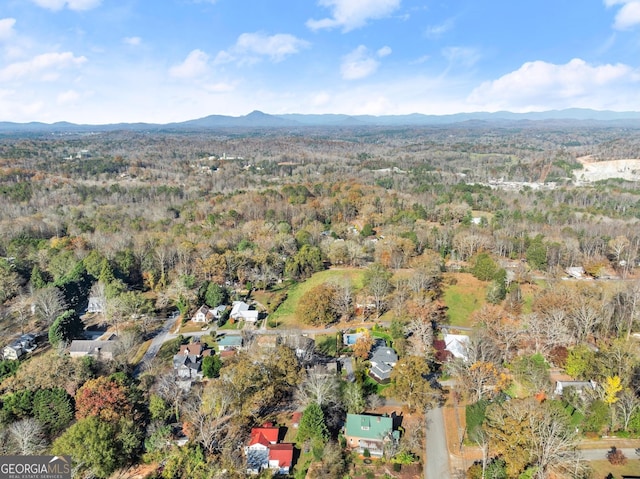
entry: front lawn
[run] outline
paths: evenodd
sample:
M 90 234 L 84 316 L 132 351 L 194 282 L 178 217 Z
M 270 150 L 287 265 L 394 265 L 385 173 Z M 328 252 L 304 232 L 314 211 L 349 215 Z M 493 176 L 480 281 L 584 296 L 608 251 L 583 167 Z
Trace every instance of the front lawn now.
M 598 478 L 605 478 L 609 477 L 613 479 L 622 479 L 622 477 L 627 475 L 630 476 L 638 475 L 640 471 L 640 460 L 636 457 L 628 457 L 628 462 L 624 465 L 611 465 L 608 460 L 604 460 L 590 461 L 589 463 L 594 473 L 591 477 Z
M 336 334 L 333 333 L 331 334 L 316 335 L 315 337 L 316 349 L 326 355 L 336 357 L 337 353 L 338 340 Z

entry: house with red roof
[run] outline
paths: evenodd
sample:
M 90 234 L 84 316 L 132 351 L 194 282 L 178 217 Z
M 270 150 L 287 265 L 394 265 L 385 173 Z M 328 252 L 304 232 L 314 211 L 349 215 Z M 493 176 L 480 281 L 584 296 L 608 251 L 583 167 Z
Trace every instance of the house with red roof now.
M 248 444 L 245 448 L 245 453 L 247 460 L 247 473 L 252 474 L 259 474 L 262 470 L 267 469 L 273 470 L 275 474 L 288 474 L 292 465 L 293 459 L 293 444 L 285 443 L 279 443 L 280 429 L 268 423 L 262 426 L 264 427 L 252 428 L 250 438 Z

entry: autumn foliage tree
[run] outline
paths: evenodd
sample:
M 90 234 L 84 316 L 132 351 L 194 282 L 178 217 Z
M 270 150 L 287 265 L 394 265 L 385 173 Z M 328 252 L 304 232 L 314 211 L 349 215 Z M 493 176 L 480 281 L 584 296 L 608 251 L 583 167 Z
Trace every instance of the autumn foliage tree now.
M 373 340 L 369 331 L 365 329 L 361 332 L 361 336 L 358 337 L 353 347 L 355 357 L 365 360 L 368 359 L 371 349 L 373 345 Z
M 569 477 L 568 473 L 581 465 L 576 450 L 578 439 L 575 428 L 570 425 L 567 415 L 563 410 L 548 402 L 540 403 L 533 398 L 491 403 L 486 410 L 486 418 L 483 428 L 489 439 L 489 450 L 506 462 L 506 471 L 509 477 L 518 477 L 524 470 L 538 470 L 536 477 Z
M 90 417 L 97 417 L 102 420 L 110 422 L 115 422 L 124 417 L 130 417 L 133 411 L 133 406 L 129 399 L 126 386 L 119 381 L 111 377 L 100 377 L 88 381 L 77 391 L 75 399 L 76 403 L 76 417 L 78 420 Z
M 390 393 L 393 397 L 406 403 L 409 411 L 413 411 L 417 409 L 424 409 L 438 403 L 441 398 L 441 392 L 433 388 L 426 377 L 431 372 L 427 362 L 423 357 L 415 356 L 407 356 L 398 361 L 391 374 L 391 382 Z
M 300 299 L 296 315 L 300 321 L 316 326 L 328 324 L 338 319 L 338 315 L 332 305 L 336 287 L 328 283 L 323 283 L 311 289 L 303 295 Z

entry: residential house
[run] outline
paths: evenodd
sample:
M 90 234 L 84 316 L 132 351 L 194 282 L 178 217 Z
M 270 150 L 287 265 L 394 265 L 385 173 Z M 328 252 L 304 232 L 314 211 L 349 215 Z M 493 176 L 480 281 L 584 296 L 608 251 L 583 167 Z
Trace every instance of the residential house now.
M 307 374 L 315 374 L 316 376 L 325 377 L 332 376 L 334 377 L 338 375 L 339 369 L 338 360 L 331 360 L 333 361 L 318 362 L 306 368 Z
M 315 350 L 315 341 L 307 336 L 300 334 L 288 334 L 281 337 L 280 343 L 294 350 L 297 357 L 302 361 L 308 363 L 312 362 Z
M 24 334 L 3 348 L 3 358 L 9 360 L 17 360 L 25 354 L 31 352 L 37 348 L 35 336 L 28 334 Z
M 212 351 L 200 342 L 190 343 L 191 344 L 182 345 L 178 353 L 173 358 L 173 366 L 179 379 L 183 380 L 202 379 L 202 360 L 203 358 L 211 355 Z
M 214 319 L 213 313 L 211 309 L 206 305 L 202 305 L 196 312 L 194 316 L 190 319 L 194 322 L 199 323 L 208 323 Z
M 370 362 L 371 366 L 369 372 L 370 376 L 378 382 L 381 383 L 389 383 L 391 372 L 398 361 L 398 357 L 396 353 L 391 347 L 381 346 L 374 350 L 370 358 Z
M 554 392 L 555 396 L 562 396 L 564 392 L 567 388 L 572 388 L 582 395 L 584 389 L 589 389 L 596 390 L 597 384 L 594 380 L 588 381 L 577 381 L 569 380 L 567 381 L 556 381 Z
M 399 435 L 398 431 L 393 431 L 393 418 L 385 416 L 375 416 L 363 414 L 347 414 L 347 418 L 345 428 L 345 438 L 348 447 L 362 453 L 368 450 L 371 455 L 377 457 L 381 457 L 384 452 L 384 447 L 386 443 L 399 440 Z
M 215 320 L 216 319 L 217 320 L 221 318 L 224 312 L 226 311 L 227 307 L 226 305 L 218 305 L 218 306 L 212 309 L 211 310 L 212 313 Z
M 588 278 L 584 269 L 582 266 L 576 266 L 574 267 L 567 267 L 565 270 L 566 274 L 567 272 L 568 277 L 575 279 L 584 279 Z
M 220 318 L 226 309 L 226 305 L 220 305 L 214 308 L 210 308 L 206 305 L 202 305 L 196 312 L 191 319 L 193 322 L 200 323 L 208 323 L 214 320 L 220 319 Z
M 236 335 L 225 335 L 218 338 L 217 341 L 218 348 L 220 352 L 225 351 L 232 351 L 237 350 L 241 348 L 243 343 L 243 339 L 242 336 Z
M 88 356 L 98 359 L 105 360 L 112 360 L 117 351 L 118 341 L 116 340 L 73 340 L 70 345 L 69 349 L 69 353 L 72 358 L 76 358 Z
M 446 351 L 448 351 L 456 358 L 462 359 L 467 362 L 468 358 L 468 354 L 469 336 L 465 335 L 444 334 L 445 347 Z
M 247 473 L 252 474 L 259 474 L 262 470 L 269 469 L 274 471 L 274 474 L 288 474 L 291 468 L 293 460 L 293 444 L 285 443 L 279 443 L 280 429 L 268 423 L 261 427 L 252 429 L 250 439 L 248 445 L 243 449 L 247 458 Z
M 248 304 L 242 301 L 234 301 L 232 304 L 232 309 L 229 317 L 236 321 L 245 320 L 243 321 L 255 323 L 259 317 L 259 312 L 256 310 L 250 310 Z
M 95 296 L 90 296 L 88 302 L 87 313 L 103 313 L 105 308 L 105 300 L 103 297 Z

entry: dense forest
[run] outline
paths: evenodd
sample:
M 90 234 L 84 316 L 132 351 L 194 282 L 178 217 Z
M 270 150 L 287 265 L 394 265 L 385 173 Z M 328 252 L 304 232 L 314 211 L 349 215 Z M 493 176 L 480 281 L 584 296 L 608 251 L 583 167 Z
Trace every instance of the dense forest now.
M 297 408 L 321 418 L 297 436 L 305 455 L 294 477 L 357 477 L 354 460 L 340 445 L 344 414 L 375 410 L 385 399 L 401 401 L 411 415 L 452 399 L 467 406 L 467 443 L 488 452 L 482 461 L 461 473 L 471 477 L 537 477 L 589 477 L 589 467 L 576 466 L 575 447 L 582 438 L 608 435 L 640 437 L 640 362 L 635 334 L 640 313 L 640 229 L 640 168 L 635 181 L 615 176 L 577 181 L 586 166 L 639 159 L 640 127 L 539 121 L 508 125 L 483 122 L 433 127 L 372 127 L 227 130 L 182 132 L 117 132 L 0 136 L 0 347 L 28 332 L 36 336 L 38 348 L 24 359 L 0 361 L 0 452 L 72 454 L 78 473 L 108 478 L 116 470 L 146 463 L 157 477 L 245 477 L 243 449 L 250 429 Z M 140 374 L 136 367 L 155 333 L 175 310 L 185 325 L 201 305 L 231 304 L 235 300 L 253 301 L 268 327 L 289 334 L 292 329 L 333 327 L 340 331 L 368 324 L 359 343 L 344 353 L 355 357 L 355 383 L 319 378 L 285 341 L 267 352 L 246 346 L 232 358 L 207 362 L 207 378 L 186 392 L 174 382 L 170 359 L 189 338 L 183 335 L 163 346 L 152 367 Z M 121 345 L 112 360 L 73 359 L 64 350 L 91 325 L 114 331 Z M 366 378 L 372 330 L 392 345 L 400 358 L 389 386 L 383 391 Z M 385 456 L 392 464 L 410 465 L 423 455 L 421 431 L 407 431 Z M 444 331 L 458 326 L 470 335 L 466 360 L 446 360 L 438 346 Z M 446 293 L 472 278 L 482 287 L 477 304 L 462 318 Z M 598 385 L 592 389 L 554 396 L 550 370 Z M 316 338 L 316 354 L 325 358 L 341 354 L 334 336 L 323 342 Z M 330 271 L 350 272 L 351 280 L 313 281 Z M 189 442 L 180 448 L 169 440 L 179 423 Z M 98 315 L 85 315 L 90 298 L 99 297 L 104 307 Z M 305 284 L 307 288 L 289 317 L 284 309 Z M 427 377 L 458 379 L 449 391 Z M 506 446 L 516 438 L 529 438 L 515 450 Z M 243 331 L 248 344 L 257 339 Z

